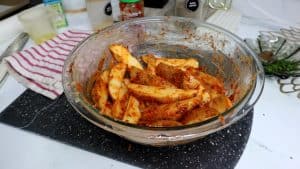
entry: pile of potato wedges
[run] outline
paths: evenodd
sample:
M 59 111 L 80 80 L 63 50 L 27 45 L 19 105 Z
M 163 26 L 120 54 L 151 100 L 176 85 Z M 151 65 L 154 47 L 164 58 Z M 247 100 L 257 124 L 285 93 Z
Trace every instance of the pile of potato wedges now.
M 113 44 L 108 47 L 113 59 L 108 68 L 99 70 L 90 79 L 91 86 L 90 94 L 94 106 L 98 109 L 101 114 L 126 123 L 152 127 L 169 127 L 185 125 L 201 122 L 221 114 L 232 106 L 231 100 L 226 96 L 223 82 L 219 79 L 203 71 L 199 66 L 199 62 L 193 58 L 184 59 L 160 57 L 149 54 L 142 56 L 142 61 L 146 64 L 141 64 L 129 51 L 125 46 L 118 44 Z

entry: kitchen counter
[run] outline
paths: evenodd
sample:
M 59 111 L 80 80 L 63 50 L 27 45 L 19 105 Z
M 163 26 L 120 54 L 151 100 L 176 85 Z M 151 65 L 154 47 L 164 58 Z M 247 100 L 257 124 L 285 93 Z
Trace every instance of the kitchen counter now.
M 236 167 L 238 169 L 268 168 L 277 169 L 286 168 L 293 169 L 299 168 L 300 164 L 300 148 L 298 144 L 300 141 L 300 136 L 297 131 L 300 126 L 298 119 L 300 119 L 300 100 L 296 98 L 295 94 L 281 94 L 276 79 L 267 78 L 264 91 L 260 99 L 256 105 L 253 120 L 252 130 L 246 147 L 243 154 Z M 55 169 L 72 168 L 76 169 L 85 168 L 134 168 L 136 167 L 103 156 L 92 153 L 54 141 L 50 139 L 37 135 L 12 127 L 0 123 L 0 132 L 2 136 L 0 140 L 0 168 L 13 169 L 21 168 L 26 169 L 38 168 Z M 249 16 L 249 9 L 240 11 L 244 14 L 237 34 L 243 38 L 247 37 L 254 38 L 257 36 L 259 30 L 271 30 L 278 29 L 282 26 L 280 22 L 271 22 L 267 17 Z M 12 77 L 8 77 L 8 80 L 0 90 L 0 111 L 4 110 L 9 104 L 25 91 L 24 87 L 15 81 Z M 80 14 L 73 14 L 67 15 L 68 20 L 71 28 L 80 29 L 90 29 L 86 13 Z M 241 1 L 237 1 L 232 6 L 237 9 L 243 9 L 248 4 L 241 4 Z M 10 40 L 0 43 L 0 53 L 5 49 Z M 29 47 L 34 44 L 30 42 L 25 47 Z

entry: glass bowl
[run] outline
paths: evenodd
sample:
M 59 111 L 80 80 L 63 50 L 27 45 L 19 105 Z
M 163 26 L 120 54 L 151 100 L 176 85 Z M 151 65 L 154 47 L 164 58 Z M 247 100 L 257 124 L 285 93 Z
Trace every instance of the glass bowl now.
M 75 48 L 65 62 L 63 73 L 63 84 L 65 93 L 67 98 L 74 108 L 85 118 L 89 121 L 105 130 L 137 143 L 155 146 L 162 146 L 183 144 L 200 138 L 229 126 L 243 117 L 251 110 L 261 94 L 264 84 L 264 73 L 263 68 L 256 54 L 239 38 L 235 35 L 219 27 L 206 23 L 191 19 L 178 17 L 149 17 L 118 23 L 106 28 L 91 35 Z M 89 102 L 89 94 L 85 91 L 89 90 L 88 80 L 97 69 L 99 60 L 104 57 L 111 58 L 108 48 L 109 44 L 117 43 L 126 45 L 135 57 L 141 61 L 140 55 L 151 53 L 161 57 L 196 58 L 199 62 L 201 66 L 205 68 L 207 72 L 223 80 L 227 91 L 227 95 L 232 97 L 233 103 L 233 107 L 218 116 L 199 123 L 189 125 L 174 127 L 145 127 L 124 123 L 102 115 Z M 104 64 L 106 68 L 110 59 L 106 59 L 108 61 Z

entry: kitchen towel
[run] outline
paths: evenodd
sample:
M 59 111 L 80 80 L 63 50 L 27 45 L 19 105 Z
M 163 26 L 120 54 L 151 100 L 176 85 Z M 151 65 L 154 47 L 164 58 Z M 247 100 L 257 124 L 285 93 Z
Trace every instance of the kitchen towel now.
M 62 75 L 64 63 L 65 60 L 73 49 L 77 46 L 76 45 L 89 36 L 92 32 L 84 31 L 72 30 L 68 30 L 41 44 L 24 50 L 20 52 L 15 53 L 5 58 L 4 61 L 8 71 L 17 81 L 21 83 L 28 88 L 49 98 L 54 99 L 61 95 L 63 93 L 62 80 Z

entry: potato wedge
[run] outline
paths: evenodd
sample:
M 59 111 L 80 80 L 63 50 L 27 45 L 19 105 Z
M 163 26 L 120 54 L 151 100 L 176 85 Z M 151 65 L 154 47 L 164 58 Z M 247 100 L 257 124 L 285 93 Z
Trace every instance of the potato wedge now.
M 118 98 L 119 100 L 124 99 L 124 97 L 128 94 L 128 90 L 127 85 L 124 84 L 126 83 L 122 83 L 122 85 L 119 91 Z
M 172 88 L 165 88 L 153 86 L 149 86 L 131 83 L 130 82 L 127 86 L 129 91 L 135 96 L 139 98 L 140 99 L 145 100 L 156 101 L 162 103 L 169 103 L 186 99 L 194 97 L 198 94 L 199 91 L 197 90 L 187 90 Z
M 146 65 L 151 65 L 152 67 L 156 67 L 158 64 L 163 63 L 168 65 L 171 66 L 177 67 L 181 69 L 185 70 L 185 68 L 190 67 L 197 68 L 199 67 L 199 63 L 196 59 L 190 58 L 186 59 L 168 58 L 160 58 L 156 57 L 152 54 L 150 54 L 142 56 L 142 60 L 146 63 L 148 64 Z
M 107 83 L 106 78 L 107 80 L 109 73 L 107 69 L 106 71 L 105 71 L 101 73 L 97 72 L 98 73 L 94 74 L 98 76 L 92 78 L 94 78 L 94 84 L 92 89 L 91 90 L 91 95 L 93 102 L 97 105 L 95 106 L 100 107 L 99 105 L 106 105 L 104 104 L 99 104 L 99 100 L 102 99 L 104 99 L 101 103 L 105 102 L 106 103 L 107 98 L 105 97 L 108 97 L 107 88 Z
M 140 98 L 139 103 L 139 108 L 141 112 L 145 111 L 148 107 L 152 106 L 153 107 L 160 105 L 162 103 L 148 101 L 142 100 Z
M 139 109 L 139 102 L 135 97 L 131 96 L 130 95 L 128 102 L 126 110 L 123 117 L 123 121 L 129 123 L 133 124 L 137 124 L 138 123 L 140 118 L 141 118 L 141 113 Z
M 156 74 L 161 77 L 165 79 L 169 82 L 175 85 L 176 87 L 181 88 L 182 88 L 183 81 L 185 74 L 185 72 L 173 66 L 168 65 L 163 63 L 161 63 L 157 65 L 156 70 Z
M 100 75 L 101 77 L 100 92 L 100 97 L 98 103 L 101 110 L 102 110 L 106 109 L 106 105 L 108 98 L 108 81 L 109 71 L 105 71 Z
M 112 107 L 112 116 L 113 118 L 121 120 L 123 118 L 124 110 L 123 108 L 122 110 L 122 107 L 121 100 L 115 100 Z
M 219 112 L 215 109 L 208 107 L 200 107 L 193 110 L 185 115 L 182 121 L 183 124 L 191 124 L 201 122 L 209 119 L 218 115 L 219 115 Z
M 185 113 L 193 109 L 197 106 L 204 102 L 202 96 L 198 96 L 192 98 L 168 104 L 164 104 L 157 106 L 152 106 L 147 109 L 143 112 L 142 113 L 141 123 L 145 123 L 158 121 L 163 120 L 171 120 L 175 121 L 180 119 Z
M 109 70 L 106 70 L 102 72 L 100 76 L 101 80 L 106 83 L 110 82 L 109 81 L 109 74 L 110 74 Z
M 184 89 L 198 89 L 203 88 L 199 80 L 194 77 L 190 72 L 187 71 L 185 72 L 184 73 L 183 79 L 181 87 Z
M 119 91 L 122 85 L 122 83 L 126 70 L 126 65 L 122 63 L 119 63 L 112 67 L 112 68 L 109 75 L 109 82 L 108 87 L 110 96 L 115 100 L 117 99 Z
M 156 75 L 155 67 L 154 67 L 150 65 L 148 65 L 146 69 L 149 73 Z
M 91 95 L 93 100 L 96 104 L 96 107 L 98 107 L 102 113 L 107 115 L 110 116 L 111 116 L 110 112 L 106 105 L 107 103 L 109 94 L 108 93 L 108 80 L 109 72 L 108 70 L 104 70 L 106 71 L 102 72 L 100 76 L 96 80 L 91 92 Z
M 96 100 L 94 100 L 96 99 L 92 97 L 91 94 L 94 86 L 98 78 L 99 80 L 101 72 L 100 71 L 96 71 L 88 80 L 86 84 L 86 94 L 87 98 L 91 98 L 92 102 L 95 103 L 98 101 Z
M 189 67 L 198 68 L 199 66 L 199 62 L 195 59 L 192 58 L 186 59 L 165 58 L 159 58 L 158 61 L 160 63 L 164 63 L 169 65 L 178 67 L 183 68 Z
M 106 106 L 102 111 L 101 109 L 101 113 L 109 117 L 113 117 L 112 114 L 112 112 L 111 107 Z
M 128 66 L 130 69 L 133 65 L 134 66 L 140 69 L 143 69 L 142 65 L 139 62 L 135 57 L 133 57 L 127 48 L 119 44 L 114 44 L 110 45 L 109 49 L 114 58 L 119 62 L 129 65 Z
M 188 68 L 186 71 L 192 74 L 200 83 L 204 88 L 214 90 L 220 93 L 224 94 L 225 92 L 224 86 L 223 82 L 218 79 L 215 77 L 207 73 L 205 73 L 199 70 L 200 69 Z
M 152 54 L 147 54 L 142 56 L 142 60 L 149 66 L 149 65 L 155 68 L 158 64 L 157 63 L 156 59 L 158 58 L 156 57 Z
M 160 63 L 156 68 L 156 74 L 159 76 L 176 85 L 176 87 L 184 89 L 199 89 L 202 85 L 200 81 L 189 71 L 184 71 L 176 67 L 172 66 L 162 63 Z
M 209 102 L 209 107 L 214 109 L 218 111 L 219 113 L 223 113 L 224 112 L 231 107 L 232 107 L 232 103 L 230 99 L 224 95 L 218 95 L 220 96 L 216 97 Z
M 146 69 L 149 73 L 154 74 L 155 74 L 155 67 L 157 66 L 154 58 L 153 60 L 152 58 L 156 57 L 152 54 L 148 54 L 143 56 L 142 55 L 142 59 L 147 65 Z
M 145 70 L 142 70 L 135 67 L 131 67 L 130 70 L 130 77 L 132 82 L 135 83 L 145 85 L 161 87 L 172 88 L 176 88 L 176 86 L 175 86 L 166 80 L 160 77 Z
M 127 92 L 128 91 L 126 86 L 123 82 L 122 85 L 120 89 L 117 97 L 113 104 L 112 109 L 112 116 L 117 119 L 122 120 L 124 115 L 124 113 L 126 109 L 128 97 Z

